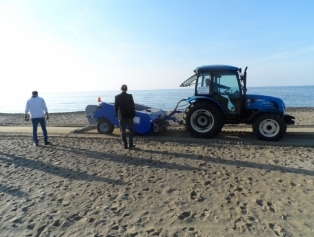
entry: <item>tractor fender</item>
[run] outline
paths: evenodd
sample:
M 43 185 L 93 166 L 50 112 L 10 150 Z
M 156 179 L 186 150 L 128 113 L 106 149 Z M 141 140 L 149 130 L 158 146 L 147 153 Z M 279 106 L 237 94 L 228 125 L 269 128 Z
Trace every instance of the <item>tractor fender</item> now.
M 226 115 L 226 112 L 220 103 L 219 103 L 215 100 L 211 98 L 203 96 L 192 96 L 194 97 L 189 97 L 187 100 L 188 103 L 196 102 L 201 101 L 208 101 L 212 102 L 218 106 L 220 108 L 224 115 Z
M 253 122 L 255 118 L 256 118 L 262 114 L 272 113 L 273 114 L 277 114 L 281 116 L 282 114 L 275 110 L 260 110 L 262 111 L 258 111 L 250 116 L 248 119 L 248 122 Z

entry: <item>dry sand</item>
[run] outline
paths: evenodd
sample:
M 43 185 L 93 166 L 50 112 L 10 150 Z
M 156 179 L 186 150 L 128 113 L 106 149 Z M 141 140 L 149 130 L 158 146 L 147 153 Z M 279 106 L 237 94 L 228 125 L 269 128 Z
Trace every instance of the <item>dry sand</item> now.
M 249 132 L 224 132 L 215 139 L 199 139 L 191 138 L 183 131 L 182 127 L 173 125 L 163 135 L 146 137 L 142 136 L 135 136 L 136 149 L 122 150 L 118 131 L 107 137 L 92 130 L 81 133 L 53 134 L 49 132 L 49 126 L 62 126 L 83 127 L 88 124 L 83 111 L 74 113 L 53 114 L 47 124 L 52 146 L 32 147 L 31 134 L 2 132 L 0 140 L 0 169 L 1 175 L 0 192 L 0 236 L 144 236 L 314 236 L 314 135 L 310 133 L 291 133 L 279 142 L 260 142 Z M 313 109 L 309 108 L 295 109 L 291 108 L 291 114 L 297 117 L 296 128 L 314 128 Z M 23 121 L 22 114 L 0 114 L 0 126 L 31 126 Z

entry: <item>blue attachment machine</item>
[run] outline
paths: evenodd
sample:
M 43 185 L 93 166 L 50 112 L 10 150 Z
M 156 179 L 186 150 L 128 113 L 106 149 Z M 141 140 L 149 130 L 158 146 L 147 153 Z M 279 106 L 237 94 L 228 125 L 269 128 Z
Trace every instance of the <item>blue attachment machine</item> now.
M 171 120 L 178 123 L 178 119 L 172 116 L 176 113 L 181 113 L 176 108 L 169 114 L 165 111 L 147 106 L 139 104 L 135 104 L 136 114 L 134 120 L 134 132 L 138 134 L 145 135 L 150 135 L 158 132 L 165 129 L 169 123 L 168 121 Z M 119 122 L 115 116 L 114 103 L 101 102 L 99 98 L 99 105 L 87 105 L 86 110 L 87 118 L 90 124 L 96 126 L 98 132 L 102 134 L 111 134 L 115 127 L 119 127 Z

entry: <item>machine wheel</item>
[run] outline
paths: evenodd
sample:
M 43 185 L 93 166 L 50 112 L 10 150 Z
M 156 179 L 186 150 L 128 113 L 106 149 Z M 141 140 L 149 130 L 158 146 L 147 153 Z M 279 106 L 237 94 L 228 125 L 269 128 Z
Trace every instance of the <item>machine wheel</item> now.
M 284 121 L 279 115 L 275 114 L 263 114 L 256 118 L 252 125 L 253 131 L 259 139 L 266 141 L 277 141 L 284 137 L 287 127 Z
M 160 130 L 160 126 L 157 124 L 155 123 L 152 125 L 153 133 L 157 134 Z
M 114 125 L 109 122 L 111 121 L 107 120 L 109 119 L 104 118 L 100 119 L 97 123 L 97 131 L 102 134 L 110 134 L 112 133 L 114 129 Z
M 216 106 L 211 103 L 205 102 L 197 102 L 192 104 L 191 104 L 185 113 L 186 113 L 184 117 L 186 129 L 191 135 L 195 137 L 206 138 L 212 138 L 216 136 L 220 133 L 222 128 L 224 124 L 224 116 L 221 110 Z

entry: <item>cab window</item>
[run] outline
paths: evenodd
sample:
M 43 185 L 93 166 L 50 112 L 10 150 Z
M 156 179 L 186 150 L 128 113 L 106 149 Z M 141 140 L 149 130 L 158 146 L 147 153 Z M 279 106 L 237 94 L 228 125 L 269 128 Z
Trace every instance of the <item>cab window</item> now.
M 213 87 L 213 92 L 220 94 L 226 94 L 235 93 L 237 90 L 239 93 L 239 86 L 237 76 L 234 74 L 221 74 L 217 75 L 214 75 L 213 80 L 214 80 Z
M 209 94 L 210 90 L 210 78 L 211 78 L 209 73 L 202 73 L 204 74 L 199 74 L 197 80 L 197 88 L 196 86 L 197 90 L 197 94 Z

